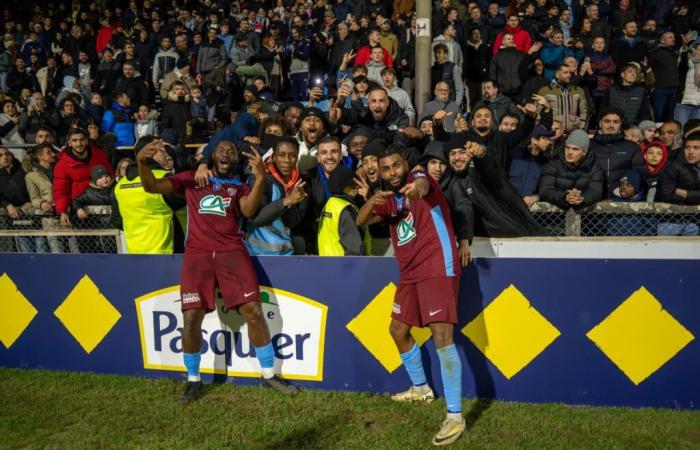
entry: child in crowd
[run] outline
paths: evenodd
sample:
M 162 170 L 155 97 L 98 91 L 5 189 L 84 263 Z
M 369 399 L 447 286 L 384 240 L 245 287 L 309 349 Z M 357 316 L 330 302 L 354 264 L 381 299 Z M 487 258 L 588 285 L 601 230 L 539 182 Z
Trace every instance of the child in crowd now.
M 72 207 L 79 219 L 83 220 L 87 220 L 89 215 L 85 208 L 87 206 L 94 206 L 111 205 L 112 190 L 113 178 L 104 166 L 97 165 L 92 168 L 89 186 L 86 191 L 73 200 Z M 109 227 L 108 217 L 106 217 L 105 227 Z
M 204 96 L 200 87 L 195 86 L 190 90 L 191 96 L 190 102 L 191 108 L 191 112 L 192 136 L 196 138 L 202 136 L 207 127 L 208 109 L 205 96 Z
M 88 118 L 99 124 L 102 122 L 102 117 L 104 113 L 105 109 L 103 105 L 103 100 L 102 95 L 96 92 L 90 93 L 90 103 L 86 106 L 86 111 L 88 115 Z
M 646 202 L 654 202 L 657 188 L 659 174 L 666 164 L 668 157 L 668 149 L 661 141 L 653 141 L 652 142 L 643 144 L 641 148 L 645 163 L 645 167 L 646 171 L 644 179 L 646 185 L 647 195 Z
M 642 187 L 642 178 L 640 173 L 635 170 L 631 170 L 624 175 L 618 182 L 616 187 L 614 189 L 611 198 L 612 202 L 639 202 L 644 201 L 644 191 Z
M 143 104 L 139 106 L 138 110 L 135 114 L 136 123 L 134 127 L 135 140 L 137 141 L 142 137 L 152 135 L 157 135 L 157 129 L 158 111 L 154 109 L 152 111 L 147 105 Z

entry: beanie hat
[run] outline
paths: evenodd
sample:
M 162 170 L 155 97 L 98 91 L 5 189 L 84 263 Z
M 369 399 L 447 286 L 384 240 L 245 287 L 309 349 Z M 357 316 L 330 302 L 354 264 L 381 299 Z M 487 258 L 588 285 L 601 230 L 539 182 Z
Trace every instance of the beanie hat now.
M 303 110 L 300 116 L 299 123 L 302 123 L 305 118 L 310 117 L 318 117 L 323 123 L 326 133 L 329 129 L 328 122 L 324 113 L 318 108 L 314 107 L 310 107 Z
M 381 138 L 377 138 L 372 140 L 368 142 L 363 149 L 362 154 L 362 158 L 369 156 L 374 156 L 378 158 L 385 153 L 387 148 L 388 144 L 385 140 Z
M 258 95 L 258 90 L 256 86 L 254 85 L 249 85 L 244 88 L 244 91 L 248 91 L 254 95 L 256 98 Z
M 459 148 L 464 148 L 468 140 L 468 135 L 465 133 L 454 133 L 451 137 L 447 143 L 446 150 L 448 154 L 452 150 Z
M 355 175 L 353 171 L 341 165 L 336 168 L 330 175 L 329 180 L 329 188 L 332 194 L 342 194 L 344 189 L 349 186 L 354 184 L 354 177 Z
M 103 165 L 97 165 L 92 168 L 91 173 L 91 182 L 95 183 L 100 177 L 107 175 L 111 175 Z
M 587 133 L 583 130 L 577 129 L 572 132 L 569 136 L 566 141 L 566 145 L 570 145 L 575 146 L 581 149 L 585 153 L 587 153 L 589 149 L 590 140 Z
M 643 131 L 652 130 L 656 130 L 657 128 L 656 124 L 653 121 L 649 120 L 644 120 L 639 123 L 638 127 Z

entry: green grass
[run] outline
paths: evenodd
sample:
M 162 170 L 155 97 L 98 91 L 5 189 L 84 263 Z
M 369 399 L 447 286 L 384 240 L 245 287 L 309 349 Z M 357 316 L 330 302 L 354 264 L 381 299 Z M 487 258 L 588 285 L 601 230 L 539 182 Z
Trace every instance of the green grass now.
M 170 380 L 149 380 L 141 378 L 0 368 L 0 448 L 67 448 L 71 449 L 120 448 L 243 448 L 394 449 L 427 448 L 444 415 L 444 403 L 439 401 L 429 405 L 392 403 L 388 397 L 368 394 L 306 391 L 292 398 L 255 387 L 237 387 L 230 384 L 207 384 L 204 396 L 196 403 L 184 408 L 175 404 L 184 384 Z M 700 448 L 700 412 L 646 409 L 571 407 L 557 404 L 481 403 L 464 401 L 464 410 L 484 410 L 467 418 L 470 429 L 452 448 L 600 449 L 605 448 L 653 449 L 664 448 Z

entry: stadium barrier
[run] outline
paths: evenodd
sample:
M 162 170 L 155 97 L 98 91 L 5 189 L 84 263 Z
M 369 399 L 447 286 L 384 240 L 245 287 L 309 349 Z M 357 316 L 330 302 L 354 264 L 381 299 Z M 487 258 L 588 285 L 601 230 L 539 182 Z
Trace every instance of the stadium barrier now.
M 570 238 L 478 240 L 473 244 L 477 258 L 462 273 L 458 323 L 455 329 L 456 344 L 464 365 L 464 396 L 527 402 L 556 402 L 575 404 L 642 406 L 695 409 L 700 402 L 700 346 L 694 337 L 700 332 L 700 279 L 697 275 L 700 241 L 688 238 L 618 238 L 574 241 Z M 28 255 L 0 253 L 0 366 L 93 372 L 183 379 L 179 278 L 182 256 L 110 255 Z M 394 258 L 263 257 L 255 259 L 262 292 L 263 309 L 271 331 L 278 370 L 303 388 L 346 391 L 394 392 L 410 384 L 388 330 L 398 272 Z M 239 313 L 219 307 L 203 324 L 202 370 L 218 381 L 231 376 L 236 383 L 254 383 L 260 370 Z M 427 328 L 415 328 L 411 331 L 421 347 L 430 383 L 441 393 L 438 359 Z

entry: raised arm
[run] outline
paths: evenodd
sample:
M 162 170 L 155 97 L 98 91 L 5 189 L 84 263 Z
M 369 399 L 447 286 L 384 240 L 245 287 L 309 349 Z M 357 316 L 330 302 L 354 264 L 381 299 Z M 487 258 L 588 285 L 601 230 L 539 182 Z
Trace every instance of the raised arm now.
M 142 148 L 142 150 L 137 154 L 138 173 L 141 180 L 142 186 L 146 192 L 158 194 L 169 194 L 173 192 L 173 186 L 170 180 L 166 178 L 157 179 L 152 172 L 148 164 L 148 160 L 152 159 L 155 154 L 160 151 L 164 151 L 164 142 L 159 139 L 151 142 Z
M 255 178 L 254 184 L 248 195 L 245 196 L 240 199 L 240 208 L 241 212 L 246 218 L 250 218 L 254 217 L 260 206 L 263 197 L 265 185 L 265 165 L 259 153 L 253 148 L 251 148 L 253 153 L 248 153 L 244 152 L 241 154 L 248 158 L 249 167 Z

